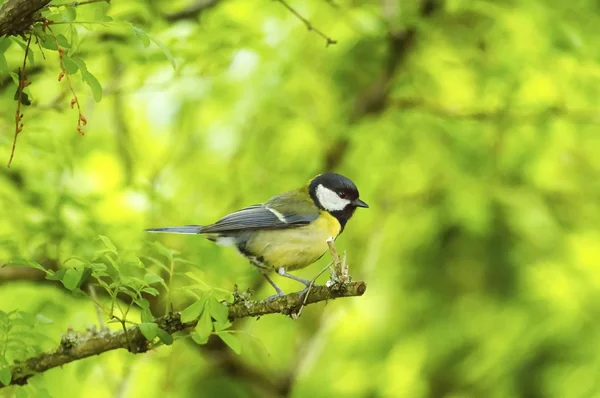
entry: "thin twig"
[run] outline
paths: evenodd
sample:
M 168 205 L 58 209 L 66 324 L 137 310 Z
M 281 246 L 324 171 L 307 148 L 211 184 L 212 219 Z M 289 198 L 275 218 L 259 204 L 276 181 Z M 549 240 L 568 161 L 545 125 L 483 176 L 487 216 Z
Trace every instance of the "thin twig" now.
M 104 325 L 102 308 L 99 302 L 94 285 L 93 284 L 89 284 L 88 289 L 89 292 L 95 307 L 97 314 L 99 326 L 101 331 L 105 330 L 107 329 L 105 325 Z
M 332 265 L 330 269 L 331 282 L 337 282 L 341 273 L 340 258 L 334 243 L 334 239 L 330 237 L 327 241 L 329 248 L 330 253 L 333 259 Z
M 105 2 L 110 4 L 110 0 L 89 0 L 85 1 L 79 1 L 81 2 L 75 1 L 75 2 L 59 4 L 51 4 L 47 5 L 47 8 L 56 8 L 64 6 L 67 7 L 75 7 L 88 4 L 101 2 Z
M 328 269 L 329 269 L 332 264 L 333 263 L 330 263 L 324 267 L 311 281 L 304 294 L 304 298 L 301 305 L 296 314 L 296 318 L 300 317 L 301 313 L 307 302 L 311 291 L 317 279 Z
M 296 10 L 291 6 L 284 0 L 274 0 L 282 4 L 286 8 L 297 18 L 303 23 L 309 31 L 313 31 L 320 36 L 326 41 L 326 46 L 332 45 L 338 42 L 327 35 L 319 29 L 314 26 L 303 16 Z
M 23 91 L 26 86 L 29 85 L 26 79 L 26 66 L 30 45 L 32 39 L 33 33 L 30 33 L 26 46 L 25 51 L 22 67 L 19 72 L 18 96 L 17 101 L 18 102 L 15 117 L 15 132 L 10 157 L 7 166 L 9 169 L 10 167 L 15 153 L 17 138 L 19 134 L 23 129 L 23 125 L 22 120 L 24 115 L 21 112 L 21 105 L 23 97 Z
M 72 82 L 64 64 L 64 49 L 60 47 L 57 37 L 49 25 L 49 21 L 45 21 L 45 26 L 53 37 L 57 47 L 61 69 L 61 73 L 59 74 L 58 81 L 60 82 L 64 76 L 66 77 L 69 88 L 73 96 L 70 104 L 72 109 L 75 105 L 77 106 L 78 114 L 77 130 L 79 134 L 84 135 L 83 126 L 87 125 L 87 120 L 82 113 L 80 104 L 77 96 L 72 85 Z

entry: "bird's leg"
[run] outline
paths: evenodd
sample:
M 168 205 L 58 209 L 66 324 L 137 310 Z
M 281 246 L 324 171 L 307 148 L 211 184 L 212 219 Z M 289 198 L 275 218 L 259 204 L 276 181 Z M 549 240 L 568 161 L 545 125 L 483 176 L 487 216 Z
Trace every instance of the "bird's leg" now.
M 272 300 L 277 297 L 283 296 L 285 294 L 266 273 L 273 269 L 271 269 L 265 266 L 260 259 L 253 256 L 249 256 L 248 258 L 253 265 L 257 267 L 258 270 L 271 286 L 276 290 L 277 294 L 268 297 L 267 300 Z
M 287 273 L 283 267 L 279 267 L 281 268 L 276 269 L 277 273 L 281 276 L 289 278 L 299 282 L 305 285 L 305 288 L 299 292 L 300 302 L 304 302 L 307 295 L 312 287 L 319 286 L 312 281 L 301 278 L 291 274 Z
M 281 267 L 276 270 L 279 275 L 285 277 L 292 279 L 301 283 L 308 287 L 309 286 L 311 285 L 312 281 L 307 280 L 288 273 L 287 273 L 283 267 Z
M 261 273 L 263 276 L 274 289 L 276 290 L 277 294 L 272 296 L 268 296 L 267 300 L 271 300 L 277 297 L 282 296 L 285 294 L 274 282 L 266 273 Z

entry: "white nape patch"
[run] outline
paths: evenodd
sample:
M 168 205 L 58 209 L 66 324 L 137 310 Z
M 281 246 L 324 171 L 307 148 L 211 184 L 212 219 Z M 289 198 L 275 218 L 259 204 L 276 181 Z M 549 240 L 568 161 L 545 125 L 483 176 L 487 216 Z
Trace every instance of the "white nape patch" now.
M 278 212 L 278 211 L 266 206 L 265 207 L 265 208 L 275 215 L 280 221 L 287 224 L 287 220 L 285 218 L 282 213 Z
M 222 246 L 235 246 L 236 242 L 235 238 L 231 237 L 218 237 L 215 242 L 217 245 Z
M 318 200 L 322 207 L 329 211 L 338 211 L 342 210 L 352 202 L 346 199 L 341 198 L 333 191 L 325 187 L 321 184 L 318 184 L 316 191 L 316 195 Z

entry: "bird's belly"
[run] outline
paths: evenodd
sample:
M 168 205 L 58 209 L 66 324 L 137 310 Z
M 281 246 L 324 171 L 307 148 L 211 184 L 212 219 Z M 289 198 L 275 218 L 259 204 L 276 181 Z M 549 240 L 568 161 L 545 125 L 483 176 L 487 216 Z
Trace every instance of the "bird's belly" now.
M 255 256 L 262 263 L 266 266 L 274 268 L 282 267 L 288 270 L 300 269 L 317 261 L 328 250 L 327 239 L 331 237 L 336 238 L 340 231 L 340 225 L 336 218 L 324 212 L 317 220 L 306 226 L 288 229 L 267 231 L 262 232 L 246 242 L 246 250 Z

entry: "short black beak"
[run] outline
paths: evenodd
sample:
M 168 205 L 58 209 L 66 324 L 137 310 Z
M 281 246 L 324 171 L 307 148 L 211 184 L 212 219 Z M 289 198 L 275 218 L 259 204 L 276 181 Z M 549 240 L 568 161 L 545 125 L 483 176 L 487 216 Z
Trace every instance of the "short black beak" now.
M 357 207 L 369 208 L 369 205 L 360 199 L 356 198 L 352 203 Z

